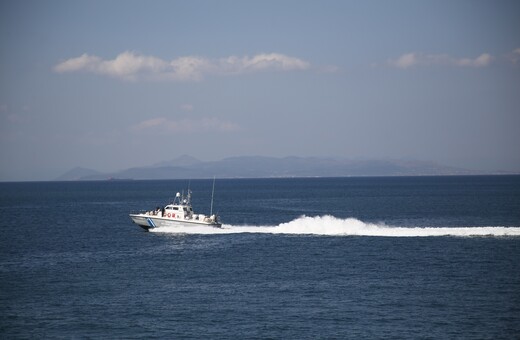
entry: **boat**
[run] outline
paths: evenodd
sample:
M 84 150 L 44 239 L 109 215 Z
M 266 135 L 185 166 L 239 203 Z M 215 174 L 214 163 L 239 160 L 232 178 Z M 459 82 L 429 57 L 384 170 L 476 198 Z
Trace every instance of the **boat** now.
M 221 228 L 222 226 L 218 214 L 213 214 L 213 194 L 212 192 L 211 210 L 210 215 L 198 214 L 194 213 L 191 203 L 191 196 L 192 192 L 188 189 L 187 196 L 178 192 L 172 202 L 162 207 L 157 207 L 156 209 L 139 213 L 131 214 L 129 215 L 133 222 L 147 231 L 154 228 L 163 227 L 202 227 Z

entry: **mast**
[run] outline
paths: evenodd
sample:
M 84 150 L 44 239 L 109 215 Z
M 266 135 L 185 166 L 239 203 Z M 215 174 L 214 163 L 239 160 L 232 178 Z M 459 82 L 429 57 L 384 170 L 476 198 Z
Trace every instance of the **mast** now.
M 213 214 L 212 212 L 213 210 L 213 203 L 214 195 L 215 181 L 215 177 L 214 175 L 213 181 L 212 194 L 211 201 L 210 216 L 214 215 Z

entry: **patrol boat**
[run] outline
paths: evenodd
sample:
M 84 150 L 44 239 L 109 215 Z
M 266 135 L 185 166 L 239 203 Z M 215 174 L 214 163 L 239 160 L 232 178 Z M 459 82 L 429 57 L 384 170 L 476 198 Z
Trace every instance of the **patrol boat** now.
M 221 228 L 220 219 L 218 215 L 212 213 L 213 207 L 213 194 L 212 192 L 211 211 L 209 216 L 202 214 L 195 214 L 191 204 L 191 191 L 188 189 L 187 196 L 178 192 L 173 202 L 163 207 L 158 207 L 154 210 L 129 215 L 132 221 L 147 231 L 150 229 L 161 227 L 197 227 L 204 226 L 208 227 Z

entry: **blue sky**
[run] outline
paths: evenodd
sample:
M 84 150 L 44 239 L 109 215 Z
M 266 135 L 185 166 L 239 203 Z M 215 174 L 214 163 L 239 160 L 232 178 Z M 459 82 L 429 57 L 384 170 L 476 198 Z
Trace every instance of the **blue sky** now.
M 515 1 L 111 1 L 3 1 L 0 5 L 0 158 L 0 181 L 53 179 L 76 165 L 106 171 L 148 165 L 187 154 L 207 161 L 242 155 L 336 157 L 354 159 L 416 159 L 479 170 L 520 171 L 520 4 Z

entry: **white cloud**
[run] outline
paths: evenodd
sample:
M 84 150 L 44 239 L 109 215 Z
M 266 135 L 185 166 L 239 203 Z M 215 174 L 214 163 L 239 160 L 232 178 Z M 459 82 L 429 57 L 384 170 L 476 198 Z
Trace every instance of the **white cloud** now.
M 147 120 L 146 120 L 139 123 L 132 127 L 133 130 L 136 131 L 147 130 L 145 129 L 156 127 L 168 123 L 168 121 L 164 118 L 155 118 Z
M 191 104 L 184 104 L 180 106 L 180 109 L 183 111 L 188 112 L 192 112 L 194 110 L 194 106 Z
M 418 61 L 415 53 L 409 53 L 401 56 L 397 59 L 398 60 L 393 61 L 393 65 L 399 68 L 403 68 L 404 69 L 415 65 Z
M 149 56 L 142 56 L 136 55 L 130 52 L 124 52 L 116 57 L 114 60 L 104 61 L 99 64 L 98 73 L 111 75 L 117 77 L 132 77 L 142 72 L 159 73 L 167 68 L 167 63 L 157 58 Z
M 520 48 L 517 48 L 512 51 L 506 56 L 512 64 L 516 65 L 520 60 Z
M 53 69 L 59 73 L 83 71 L 102 75 L 106 75 L 124 79 L 133 80 L 142 78 L 187 81 L 201 80 L 206 75 L 235 75 L 252 72 L 269 71 L 284 71 L 305 70 L 309 68 L 310 64 L 303 60 L 277 53 L 259 54 L 252 57 L 242 57 L 232 56 L 215 60 L 194 56 L 187 56 L 168 61 L 152 56 L 144 56 L 131 52 L 126 51 L 118 55 L 114 60 L 104 60 L 99 57 L 85 54 L 79 57 L 68 59 L 56 65 Z
M 405 69 L 415 66 L 449 65 L 451 66 L 470 67 L 484 67 L 488 65 L 492 62 L 493 58 L 490 54 L 484 53 L 474 59 L 468 58 L 455 58 L 445 54 L 433 54 L 411 53 L 407 53 L 394 60 L 390 60 L 388 64 L 395 67 Z
M 490 54 L 484 53 L 474 59 L 465 58 L 463 59 L 454 60 L 454 63 L 459 66 L 481 67 L 482 67 L 486 66 L 490 64 L 493 58 Z
M 60 73 L 67 72 L 73 72 L 83 70 L 88 71 L 95 72 L 98 66 L 101 62 L 101 59 L 95 56 L 91 56 L 84 54 L 79 57 L 69 59 L 60 63 L 54 67 L 55 71 Z
M 137 55 L 131 52 L 125 52 L 118 55 L 115 59 L 105 61 L 98 57 L 85 54 L 76 58 L 72 58 L 60 63 L 53 68 L 57 73 L 72 72 L 82 71 L 128 79 L 133 79 L 140 74 L 147 73 L 159 73 L 167 68 L 167 63 L 155 57 L 143 56 Z
M 232 57 L 220 60 L 220 65 L 222 70 L 231 70 L 231 72 L 250 72 L 266 70 L 270 69 L 286 71 L 297 70 L 304 70 L 310 67 L 309 63 L 299 59 L 276 53 L 272 53 L 270 54 L 260 54 L 250 58 L 246 56 L 242 58 Z
M 236 124 L 231 122 L 223 121 L 213 117 L 207 117 L 199 119 L 184 119 L 174 120 L 161 117 L 155 118 L 143 121 L 131 127 L 130 130 L 134 132 L 141 132 L 153 130 L 158 133 L 172 132 L 179 133 L 190 133 L 214 131 L 221 132 L 228 132 L 240 130 L 240 127 Z

